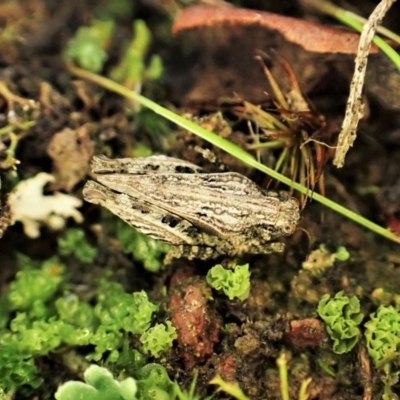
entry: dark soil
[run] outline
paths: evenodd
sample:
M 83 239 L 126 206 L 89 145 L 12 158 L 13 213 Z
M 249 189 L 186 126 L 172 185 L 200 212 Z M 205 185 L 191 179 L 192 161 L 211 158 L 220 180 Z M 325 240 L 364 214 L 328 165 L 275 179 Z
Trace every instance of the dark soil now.
M 266 52 L 274 45 L 288 61 L 311 102 L 329 125 L 329 135 L 319 140 L 335 144 L 346 102 L 354 54 L 311 53 L 274 30 L 274 37 L 260 43 L 270 32 L 265 28 L 228 23 L 222 27 L 207 27 L 219 38 L 209 44 L 201 34 L 202 27 L 181 30 L 174 36 L 169 34 L 175 1 L 141 0 L 131 3 L 124 14 L 112 13 L 112 0 L 92 1 L 15 0 L 0 3 L 0 80 L 13 94 L 36 102 L 36 108 L 27 110 L 23 101 L 0 93 L 0 129 L 12 121 L 12 113 L 20 121 L 34 121 L 36 125 L 19 134 L 15 157 L 20 163 L 13 165 L 5 163 L 10 142 L 10 135 L 0 133 L 0 170 L 3 180 L 0 228 L 4 233 L 0 241 L 0 290 L 5 294 L 17 271 L 16 254 L 21 252 L 41 261 L 57 253 L 56 239 L 64 232 L 42 227 L 39 239 L 29 239 L 20 223 L 10 226 L 6 198 L 13 183 L 43 172 L 52 173 L 57 179 L 45 188 L 49 193 L 58 190 L 82 198 L 82 187 L 88 177 L 89 161 L 94 154 L 106 154 L 112 158 L 132 156 L 140 145 L 157 154 L 165 154 L 188 160 L 212 171 L 219 170 L 193 150 L 194 145 L 210 148 L 229 169 L 247 175 L 262 186 L 275 185 L 262 175 L 202 141 L 157 118 L 153 129 L 132 110 L 132 104 L 117 95 L 71 75 L 62 58 L 63 48 L 79 27 L 90 22 L 93 16 L 109 13 L 118 23 L 108 50 L 109 58 L 102 73 L 106 75 L 122 54 L 122 43 L 132 36 L 132 22 L 139 18 L 145 20 L 153 35 L 151 53 L 163 57 L 165 74 L 161 80 L 142 85 L 142 94 L 175 111 L 201 117 L 220 110 L 227 121 L 235 122 L 235 130 L 228 139 L 243 147 L 248 146 L 250 133 L 246 121 L 240 122 L 231 101 L 237 95 L 273 110 L 272 97 L 264 96 L 269 86 L 259 63 L 252 58 L 253 51 L 261 45 Z M 395 304 L 400 292 L 400 245 L 374 234 L 315 202 L 309 200 L 302 211 L 301 221 L 294 235 L 285 239 L 286 246 L 284 254 L 244 256 L 251 269 L 251 293 L 246 301 L 229 301 L 227 297 L 210 289 L 205 282 L 205 275 L 212 262 L 176 260 L 157 274 L 148 273 L 140 263 L 127 256 L 110 236 L 93 264 L 84 268 L 66 260 L 72 285 L 92 285 L 107 267 L 128 291 L 145 289 L 181 332 L 178 341 L 161 361 L 171 378 L 187 388 L 191 384 L 194 369 L 198 371 L 197 393 L 203 397 L 213 392 L 209 382 L 217 373 L 228 381 L 236 381 L 250 399 L 280 399 L 280 382 L 276 360 L 283 351 L 288 361 L 290 398 L 297 398 L 300 384 L 311 377 L 307 399 L 379 399 L 382 392 L 379 370 L 372 366 L 362 340 L 349 354 L 337 355 L 332 352 L 332 344 L 316 311 L 319 300 L 325 294 L 333 295 L 339 291 L 359 297 L 364 315 L 374 312 L 379 304 Z M 326 196 L 377 223 L 400 233 L 400 142 L 398 94 L 400 90 L 399 73 L 380 55 L 373 55 L 365 92 L 366 112 L 360 124 L 357 140 L 347 156 L 344 168 L 336 170 L 327 154 L 324 170 Z M 243 0 L 239 6 L 335 25 L 334 21 L 312 13 L 294 1 L 267 2 Z M 55 353 L 36 360 L 47 388 L 41 388 L 37 396 L 52 393 L 60 382 L 75 377 Z M 317 274 L 302 265 L 321 244 L 333 253 L 343 245 L 351 255 L 347 261 L 337 261 Z M 92 226 L 102 221 L 98 207 L 85 203 L 80 209 L 85 220 L 80 224 L 69 219 L 68 226 L 82 226 L 94 246 L 100 240 Z M 345 5 L 366 17 L 376 2 L 352 0 Z M 399 34 L 400 3 L 396 3 L 389 13 L 387 26 Z M 261 160 L 270 166 L 278 153 L 261 153 Z M 183 48 L 192 42 L 196 55 L 187 59 Z M 17 392 L 15 399 L 39 398 Z M 161 288 L 167 288 L 167 296 L 161 300 Z M 398 384 L 391 389 L 400 394 Z M 173 133 L 163 137 L 164 129 Z M 321 365 L 329 366 L 330 375 Z M 189 320 L 191 331 L 185 332 Z M 228 398 L 220 393 L 215 398 Z

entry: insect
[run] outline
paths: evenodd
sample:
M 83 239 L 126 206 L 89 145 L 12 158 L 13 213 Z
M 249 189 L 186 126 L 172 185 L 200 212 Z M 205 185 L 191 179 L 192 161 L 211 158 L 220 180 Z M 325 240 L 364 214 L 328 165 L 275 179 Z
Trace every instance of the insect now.
M 91 163 L 91 169 L 96 181 L 90 180 L 84 185 L 83 196 L 86 201 L 103 206 L 141 232 L 172 246 L 170 257 L 178 257 L 208 259 L 222 255 L 235 256 L 243 253 L 264 254 L 283 251 L 284 245 L 273 240 L 293 233 L 300 217 L 298 201 L 286 192 L 266 191 L 244 176 L 236 172 L 208 173 L 201 168 L 189 162 L 165 156 L 156 156 L 137 158 L 110 159 L 104 156 L 95 156 Z

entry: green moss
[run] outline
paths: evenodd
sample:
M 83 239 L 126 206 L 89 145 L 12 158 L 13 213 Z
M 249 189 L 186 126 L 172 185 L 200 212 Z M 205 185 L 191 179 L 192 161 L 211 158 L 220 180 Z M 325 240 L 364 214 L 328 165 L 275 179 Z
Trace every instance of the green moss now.
M 162 258 L 169 248 L 170 247 L 156 240 L 142 234 L 121 220 L 117 220 L 116 225 L 116 235 L 125 253 L 132 254 L 134 259 L 143 263 L 144 268 L 152 272 L 158 272 L 162 265 Z
M 113 32 L 114 28 L 114 23 L 111 21 L 104 21 L 94 20 L 91 26 L 83 26 L 78 29 L 74 37 L 70 40 L 64 53 L 66 59 L 74 62 L 83 68 L 93 72 L 99 72 L 103 67 L 104 62 L 108 59 L 105 47 Z
M 365 335 L 368 352 L 372 360 L 377 367 L 381 366 L 386 363 L 390 363 L 400 355 L 400 308 L 391 306 L 380 306 L 376 312 L 370 315 L 370 320 L 365 323 Z
M 87 355 L 89 359 L 101 360 L 106 358 L 109 363 L 128 365 L 136 362 L 138 358 L 126 357 L 128 353 L 132 355 L 129 348 L 129 335 L 142 335 L 150 326 L 153 314 L 158 308 L 149 301 L 145 292 L 126 293 L 122 287 L 116 283 L 103 280 L 98 284 L 96 304 L 93 306 L 73 294 L 63 293 L 67 287 L 64 273 L 65 267 L 55 258 L 39 263 L 21 255 L 18 260 L 22 270 L 17 273 L 16 280 L 11 283 L 9 292 L 0 299 L 0 303 L 4 306 L 2 310 L 3 325 L 0 331 L 0 377 L 0 388 L 7 391 L 26 385 L 37 386 L 42 382 L 34 363 L 37 356 L 45 356 L 63 346 L 86 346 L 91 343 L 95 348 L 94 353 Z
M 95 307 L 95 315 L 99 318 L 101 325 L 105 326 L 111 331 L 117 331 L 121 330 L 133 334 L 141 334 L 150 327 L 152 315 L 159 308 L 152 303 L 148 299 L 146 292 L 142 291 L 129 294 L 125 292 L 121 286 L 114 282 L 108 282 L 104 280 L 101 283 L 99 288 L 98 303 Z
M 177 334 L 175 329 L 172 325 L 170 321 L 166 321 L 165 325 L 163 324 L 157 324 L 149 329 L 141 335 L 140 340 L 142 342 L 144 351 L 149 352 L 153 356 L 157 358 L 161 352 L 165 351 L 172 347 L 172 342 L 177 338 Z
M 61 284 L 65 279 L 64 275 L 65 267 L 62 263 L 60 263 L 57 257 L 53 257 L 42 264 L 33 262 L 27 256 L 19 255 L 18 259 L 18 263 L 21 269 L 16 275 L 15 280 L 11 283 L 7 298 L 9 309 L 14 311 L 17 310 L 23 311 L 28 310 L 40 309 L 42 305 L 51 299 L 59 288 Z
M 85 263 L 91 263 L 95 258 L 97 254 L 97 249 L 92 246 L 88 243 L 86 239 L 85 232 L 81 229 L 76 228 L 72 228 L 67 230 L 63 236 L 58 239 L 58 247 L 60 255 L 74 255 L 76 258 Z
M 138 19 L 134 21 L 133 26 L 134 36 L 126 48 L 125 53 L 119 65 L 112 71 L 111 76 L 112 79 L 118 82 L 123 82 L 127 86 L 133 88 L 139 83 L 145 80 L 154 80 L 159 79 L 163 71 L 161 58 L 157 55 L 151 56 L 148 65 L 145 64 L 146 55 L 147 55 L 151 41 L 151 33 L 143 20 Z
M 241 300 L 247 299 L 250 291 L 250 278 L 249 265 L 247 265 L 235 266 L 233 270 L 227 270 L 221 265 L 216 265 L 208 271 L 206 278 L 208 284 L 216 290 L 222 290 L 232 301 L 235 297 Z
M 168 400 L 173 399 L 174 384 L 171 381 L 165 369 L 162 365 L 154 363 L 150 363 L 138 370 L 137 374 L 138 396 L 139 400 Z
M 360 304 L 358 298 L 354 296 L 350 298 L 344 295 L 342 291 L 339 291 L 332 300 L 329 295 L 324 295 L 319 302 L 317 310 L 318 315 L 323 319 L 326 325 L 327 332 L 333 341 L 333 351 L 338 354 L 342 354 L 350 351 L 356 344 L 359 339 L 360 333 L 358 326 L 361 322 L 363 318 L 363 314 L 360 311 Z

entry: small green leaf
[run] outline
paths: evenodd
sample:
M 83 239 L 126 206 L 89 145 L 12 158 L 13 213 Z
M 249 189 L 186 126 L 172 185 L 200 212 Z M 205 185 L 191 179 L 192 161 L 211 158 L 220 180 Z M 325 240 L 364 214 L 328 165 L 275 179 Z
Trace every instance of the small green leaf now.
M 245 300 L 249 296 L 250 290 L 250 279 L 249 264 L 235 266 L 233 270 L 227 270 L 221 265 L 216 265 L 209 270 L 206 277 L 207 283 L 216 290 L 221 290 L 232 300 L 236 297 L 240 300 Z
M 391 306 L 380 306 L 376 312 L 370 315 L 370 320 L 365 323 L 365 335 L 368 352 L 376 366 L 381 367 L 391 362 L 400 355 L 400 308 Z
M 333 351 L 338 354 L 342 354 L 350 351 L 355 346 L 359 339 L 360 333 L 358 326 L 361 322 L 364 316 L 360 311 L 360 303 L 357 297 L 354 296 L 350 298 L 344 295 L 342 291 L 339 291 L 332 300 L 329 295 L 324 295 L 319 302 L 317 310 L 318 315 L 323 319 L 326 325 L 326 329 L 333 342 Z
M 15 279 L 10 285 L 10 289 L 7 295 L 10 310 L 25 310 L 32 309 L 37 301 L 36 305 L 45 302 L 52 298 L 55 293 L 64 279 L 63 275 L 65 268 L 56 257 L 54 257 L 44 262 L 39 270 L 22 270 L 18 272 Z
M 92 72 L 99 72 L 103 67 L 104 62 L 107 60 L 107 54 L 105 48 L 107 42 L 111 36 L 114 29 L 114 23 L 111 21 L 104 21 L 94 20 L 91 26 L 80 27 L 74 37 L 70 40 L 64 53 L 65 58 L 76 63 L 80 66 Z
M 160 352 L 166 351 L 168 349 L 172 347 L 172 343 L 177 337 L 176 329 L 172 325 L 170 321 L 166 321 L 165 325 L 163 324 L 157 324 L 153 327 L 149 329 L 141 335 L 140 340 L 143 345 L 144 351 L 152 353 L 150 354 L 157 358 Z
M 86 383 L 75 381 L 70 381 L 60 386 L 55 395 L 56 400 L 136 400 L 137 385 L 135 380 L 130 377 L 121 382 L 114 379 L 112 374 L 105 368 L 96 365 L 92 365 L 84 372 L 84 378 Z

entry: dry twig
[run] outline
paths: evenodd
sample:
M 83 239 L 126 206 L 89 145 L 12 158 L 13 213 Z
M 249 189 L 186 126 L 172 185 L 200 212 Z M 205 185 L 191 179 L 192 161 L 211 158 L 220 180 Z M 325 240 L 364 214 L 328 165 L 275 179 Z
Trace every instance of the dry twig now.
M 364 105 L 362 101 L 362 94 L 367 64 L 367 59 L 373 38 L 377 28 L 383 18 L 392 5 L 397 0 L 382 0 L 374 10 L 368 19 L 367 23 L 364 26 L 360 38 L 359 46 L 355 62 L 355 70 L 351 84 L 344 120 L 343 119 L 342 129 L 339 135 L 337 148 L 333 162 L 338 168 L 344 166 L 344 160 L 348 150 L 353 144 L 356 138 L 356 133 L 359 120 L 362 118 L 364 111 Z

